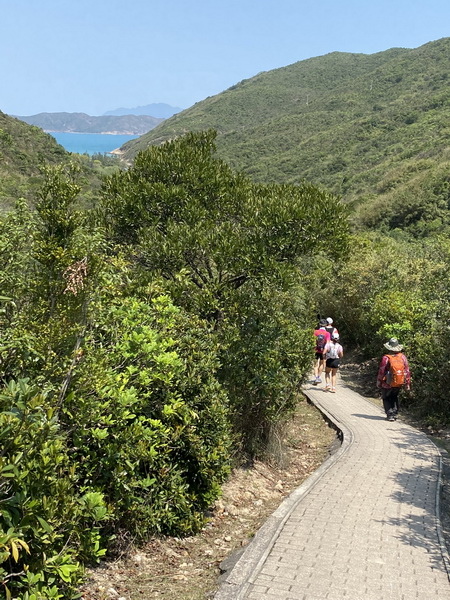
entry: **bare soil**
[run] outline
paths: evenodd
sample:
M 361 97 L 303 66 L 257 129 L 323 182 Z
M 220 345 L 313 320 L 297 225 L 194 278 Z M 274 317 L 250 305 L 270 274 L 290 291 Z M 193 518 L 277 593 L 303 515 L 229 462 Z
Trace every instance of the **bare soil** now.
M 88 573 L 88 581 L 81 591 L 83 600 L 135 600 L 139 599 L 178 600 L 205 600 L 212 597 L 219 584 L 222 561 L 247 545 L 253 536 L 271 513 L 278 507 L 282 500 L 320 466 L 330 453 L 336 438 L 336 432 L 328 426 L 316 409 L 301 398 L 296 412 L 286 425 L 280 439 L 276 440 L 273 463 L 255 462 L 251 465 L 236 468 L 223 488 L 223 495 L 216 503 L 206 526 L 198 535 L 182 539 L 169 537 L 151 539 L 145 546 L 138 548 L 130 546 L 121 556 L 105 562 Z

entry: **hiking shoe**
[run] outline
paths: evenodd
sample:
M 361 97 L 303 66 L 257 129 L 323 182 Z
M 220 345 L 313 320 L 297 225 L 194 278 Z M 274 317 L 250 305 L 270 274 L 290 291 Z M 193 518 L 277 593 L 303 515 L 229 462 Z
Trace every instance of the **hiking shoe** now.
M 394 416 L 395 415 L 388 415 L 387 417 L 387 421 L 394 421 L 396 420 Z
M 330 391 L 333 393 L 337 392 L 336 391 L 336 388 L 335 387 L 331 387 Z
M 317 384 L 322 383 L 322 379 L 318 376 L 316 379 L 316 382 Z
M 329 384 L 328 383 L 325 387 L 325 391 L 329 391 L 331 388 Z

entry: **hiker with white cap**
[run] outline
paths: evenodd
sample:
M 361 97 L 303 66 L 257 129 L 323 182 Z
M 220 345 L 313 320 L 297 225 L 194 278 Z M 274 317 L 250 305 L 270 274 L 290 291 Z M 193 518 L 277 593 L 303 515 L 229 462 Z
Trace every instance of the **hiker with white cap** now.
M 325 347 L 325 357 L 326 361 L 325 372 L 325 391 L 336 392 L 336 380 L 337 372 L 339 368 L 340 360 L 343 356 L 343 348 L 339 341 L 339 333 L 333 333 L 330 340 Z
M 402 388 L 410 389 L 411 378 L 408 360 L 403 352 L 403 346 L 399 343 L 398 339 L 393 337 L 383 346 L 389 352 L 382 357 L 379 367 L 377 379 L 377 387 L 381 389 L 381 393 L 386 417 L 388 421 L 396 421 L 399 410 L 399 393 Z
M 327 324 L 325 327 L 326 331 L 328 331 L 330 335 L 330 340 L 334 333 L 339 334 L 339 332 L 337 328 L 333 325 L 333 319 L 330 317 L 329 316 L 326 320 Z

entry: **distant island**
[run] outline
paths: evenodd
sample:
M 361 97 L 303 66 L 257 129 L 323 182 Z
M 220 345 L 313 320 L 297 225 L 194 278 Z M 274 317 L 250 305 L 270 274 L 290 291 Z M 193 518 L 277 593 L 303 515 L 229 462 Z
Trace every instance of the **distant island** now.
M 74 113 L 60 112 L 58 113 L 41 113 L 29 116 L 18 116 L 14 115 L 14 117 L 31 125 L 39 127 L 46 132 L 51 133 L 59 132 L 66 133 L 118 134 L 131 135 L 142 135 L 153 129 L 165 119 L 163 118 L 145 115 L 136 115 L 132 114 L 113 116 L 114 115 L 95 116 L 91 116 L 84 113 Z
M 180 112 L 184 109 L 178 107 L 174 107 L 164 103 L 155 103 L 147 105 L 130 108 L 118 108 L 104 113 L 105 116 L 135 115 L 147 115 L 159 118 L 165 119 L 169 118 L 175 114 Z

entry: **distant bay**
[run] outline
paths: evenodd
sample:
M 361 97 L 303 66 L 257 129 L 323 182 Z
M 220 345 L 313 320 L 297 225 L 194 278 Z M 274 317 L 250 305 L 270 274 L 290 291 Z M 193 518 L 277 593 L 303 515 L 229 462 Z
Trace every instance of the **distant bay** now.
M 82 154 L 87 154 L 92 155 L 96 153 L 109 153 L 121 146 L 129 140 L 139 137 L 138 135 L 112 134 L 90 134 L 78 133 L 56 132 L 49 133 L 56 139 L 58 143 L 64 147 L 67 151 Z

